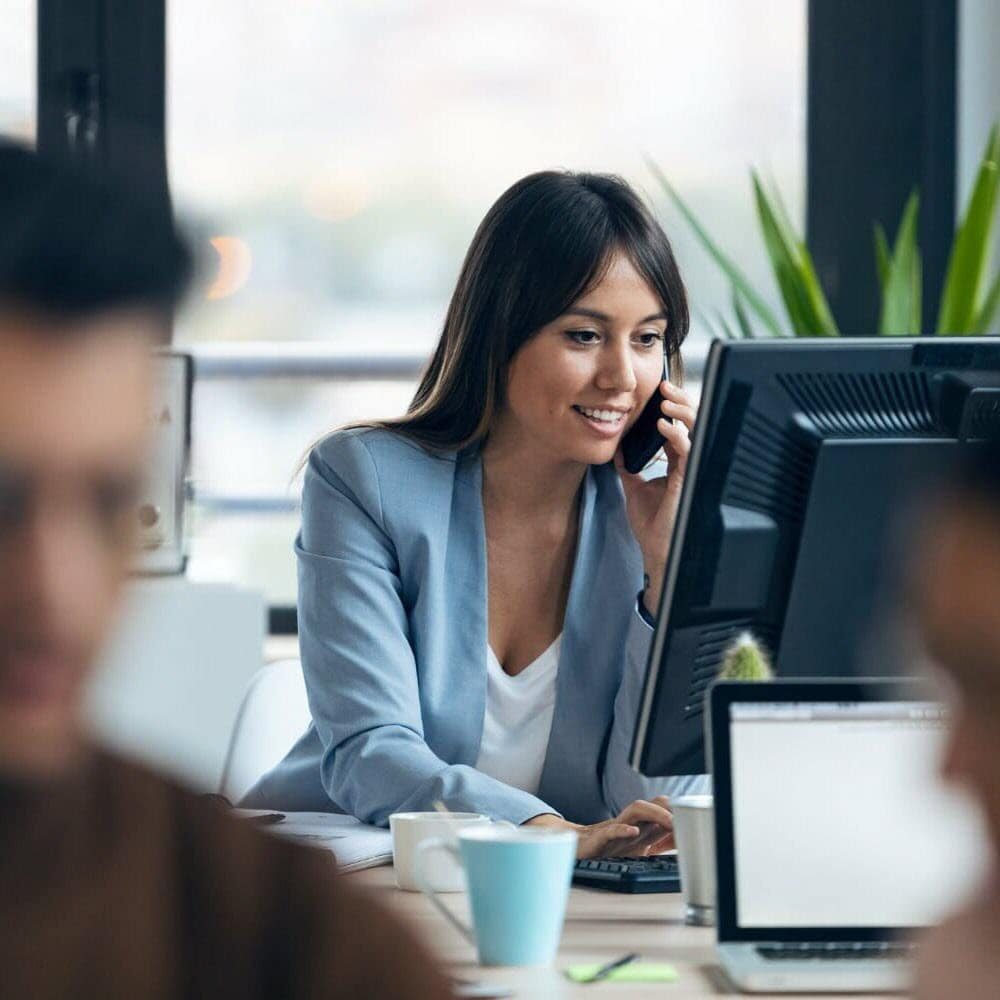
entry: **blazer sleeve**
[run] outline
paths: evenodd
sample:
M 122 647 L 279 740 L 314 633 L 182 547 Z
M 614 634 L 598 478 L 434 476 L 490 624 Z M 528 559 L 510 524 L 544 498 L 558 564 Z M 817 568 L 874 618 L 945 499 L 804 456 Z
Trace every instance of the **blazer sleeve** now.
M 395 547 L 385 529 L 377 466 L 362 438 L 349 432 L 332 437 L 312 451 L 304 478 L 301 532 L 297 540 L 299 633 L 303 668 L 311 712 L 322 749 L 319 775 L 325 792 L 336 805 L 367 823 L 386 825 L 393 811 L 429 811 L 439 799 L 454 810 L 478 812 L 519 824 L 536 815 L 557 812 L 535 796 L 491 778 L 470 766 L 443 762 L 424 740 L 416 662 L 411 644 Z
M 625 660 L 622 681 L 617 694 L 602 778 L 602 790 L 606 806 L 613 816 L 637 799 L 650 799 L 658 795 L 674 797 L 690 793 L 711 792 L 711 784 L 709 775 L 690 775 L 647 778 L 631 767 L 629 760 L 632 739 L 639 714 L 646 664 L 654 629 L 643 617 L 637 601 L 629 622 L 625 648 Z

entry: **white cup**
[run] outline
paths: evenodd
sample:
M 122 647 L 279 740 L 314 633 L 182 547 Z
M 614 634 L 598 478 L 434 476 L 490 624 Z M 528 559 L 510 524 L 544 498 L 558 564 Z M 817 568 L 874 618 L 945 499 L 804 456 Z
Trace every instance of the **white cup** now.
M 393 858 L 397 888 L 409 891 L 420 891 L 421 886 L 417 881 L 414 864 L 415 853 L 419 843 L 438 838 L 453 839 L 460 830 L 477 825 L 490 823 L 489 817 L 481 814 L 465 813 L 411 812 L 390 814 L 390 828 L 392 836 Z M 437 850 L 425 855 L 422 864 L 422 872 L 425 881 L 437 892 L 453 892 L 465 890 L 466 881 L 462 865 L 446 850 Z
M 710 794 L 692 794 L 670 800 L 685 909 L 685 923 L 709 927 L 715 922 L 716 900 L 716 870 L 713 798 Z

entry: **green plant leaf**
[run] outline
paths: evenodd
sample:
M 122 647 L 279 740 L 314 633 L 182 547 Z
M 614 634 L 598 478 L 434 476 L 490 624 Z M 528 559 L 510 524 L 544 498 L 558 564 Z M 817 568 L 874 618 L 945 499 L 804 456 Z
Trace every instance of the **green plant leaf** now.
M 717 319 L 720 327 L 726 339 L 733 340 L 741 339 L 741 332 L 732 328 L 724 315 L 721 311 L 717 311 Z
M 889 274 L 891 257 L 887 239 L 883 228 L 879 222 L 874 224 L 874 244 L 877 274 L 881 293 L 884 293 Z
M 745 309 L 738 289 L 734 285 L 732 288 L 732 304 L 738 326 L 742 333 L 743 339 L 755 339 L 756 335 Z
M 760 226 L 765 245 L 778 286 L 793 330 L 797 336 L 811 333 L 805 300 L 797 275 L 794 244 L 786 239 L 786 235 L 756 175 L 752 172 L 752 181 Z
M 906 202 L 897 233 L 895 243 L 888 261 L 888 272 L 883 287 L 878 331 L 880 335 L 920 335 L 920 298 L 922 281 L 920 257 L 917 245 L 919 213 L 919 196 L 914 190 Z
M 646 162 L 658 181 L 693 231 L 705 249 L 727 276 L 733 285 L 737 287 L 749 307 L 775 336 L 781 336 L 781 327 L 774 314 L 764 301 L 761 295 L 756 292 L 747 278 L 732 260 L 718 247 L 651 157 L 645 156 Z
M 839 336 L 840 334 L 815 270 L 811 256 L 804 242 L 799 244 L 800 274 L 814 315 L 817 330 L 822 331 L 821 335 L 830 336 Z
M 779 189 L 772 178 L 767 186 L 752 170 L 751 175 L 759 181 L 761 189 L 766 192 L 776 222 L 780 227 L 783 240 L 787 242 L 789 246 L 796 246 L 800 241 L 796 233 L 792 222 Z
M 751 176 L 759 219 L 765 244 L 791 325 L 797 336 L 837 336 L 838 332 L 816 275 L 807 249 L 796 237 L 780 208 L 775 208 L 764 189 L 756 172 L 752 171 Z
M 982 306 L 974 319 L 972 333 L 979 335 L 987 333 L 1000 307 L 1000 273 L 998 273 L 984 299 Z
M 965 214 L 956 234 L 948 264 L 937 324 L 938 334 L 960 334 L 973 332 L 974 321 L 982 307 L 982 284 L 988 268 L 1000 175 L 1000 123 L 993 126 Z
M 740 339 L 730 326 L 721 311 L 713 309 L 714 317 L 701 309 L 694 310 L 701 323 L 708 332 L 712 339 Z

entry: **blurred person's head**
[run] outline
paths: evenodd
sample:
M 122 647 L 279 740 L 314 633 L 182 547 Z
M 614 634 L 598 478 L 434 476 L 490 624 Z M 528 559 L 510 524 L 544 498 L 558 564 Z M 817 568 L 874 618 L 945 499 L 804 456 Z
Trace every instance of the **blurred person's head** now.
M 995 849 L 1000 853 L 1000 438 L 982 447 L 963 467 L 957 479 L 938 495 L 924 520 L 916 560 L 916 612 L 929 654 L 945 673 L 955 694 L 955 713 L 942 767 L 945 777 L 969 787 L 982 805 Z
M 0 776 L 31 777 L 57 772 L 76 752 L 83 684 L 112 622 L 130 560 L 135 532 L 135 505 L 145 469 L 152 369 L 150 348 L 169 331 L 172 312 L 187 282 L 191 260 L 168 221 L 112 185 L 56 165 L 20 147 L 0 142 Z
M 547 450 L 580 463 L 597 464 L 610 461 L 621 437 L 656 390 L 663 375 L 664 358 L 669 356 L 676 377 L 680 372 L 680 349 L 690 323 L 684 287 L 667 236 L 634 190 L 621 178 L 602 174 L 547 171 L 524 177 L 500 196 L 478 227 L 466 256 L 446 315 L 443 332 L 405 418 L 381 424 L 408 434 L 431 448 L 454 449 L 482 442 L 502 424 L 541 442 Z M 584 412 L 608 425 L 608 434 L 586 425 Z

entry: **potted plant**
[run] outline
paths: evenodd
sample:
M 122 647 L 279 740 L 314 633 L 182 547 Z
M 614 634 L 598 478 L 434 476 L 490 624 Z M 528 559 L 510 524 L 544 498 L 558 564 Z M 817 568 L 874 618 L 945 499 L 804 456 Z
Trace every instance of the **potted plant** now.
M 724 654 L 717 679 L 727 681 L 768 681 L 773 679 L 774 673 L 769 658 L 761 646 L 750 632 L 743 632 L 735 638 Z
M 795 231 L 776 188 L 767 189 L 756 170 L 751 170 L 751 179 L 761 233 L 786 313 L 783 324 L 735 263 L 711 237 L 654 161 L 646 159 L 664 190 L 731 283 L 732 316 L 717 312 L 718 332 L 729 338 L 841 335 L 820 283 L 806 244 Z M 1000 307 L 1000 273 L 990 276 L 990 257 L 1000 189 L 1000 124 L 993 124 L 966 209 L 955 233 L 946 272 L 935 332 L 939 335 L 981 335 L 987 332 Z M 921 333 L 922 260 L 918 244 L 919 192 L 914 190 L 907 201 L 891 247 L 881 224 L 874 224 L 874 256 L 881 294 L 879 335 L 917 335 Z

